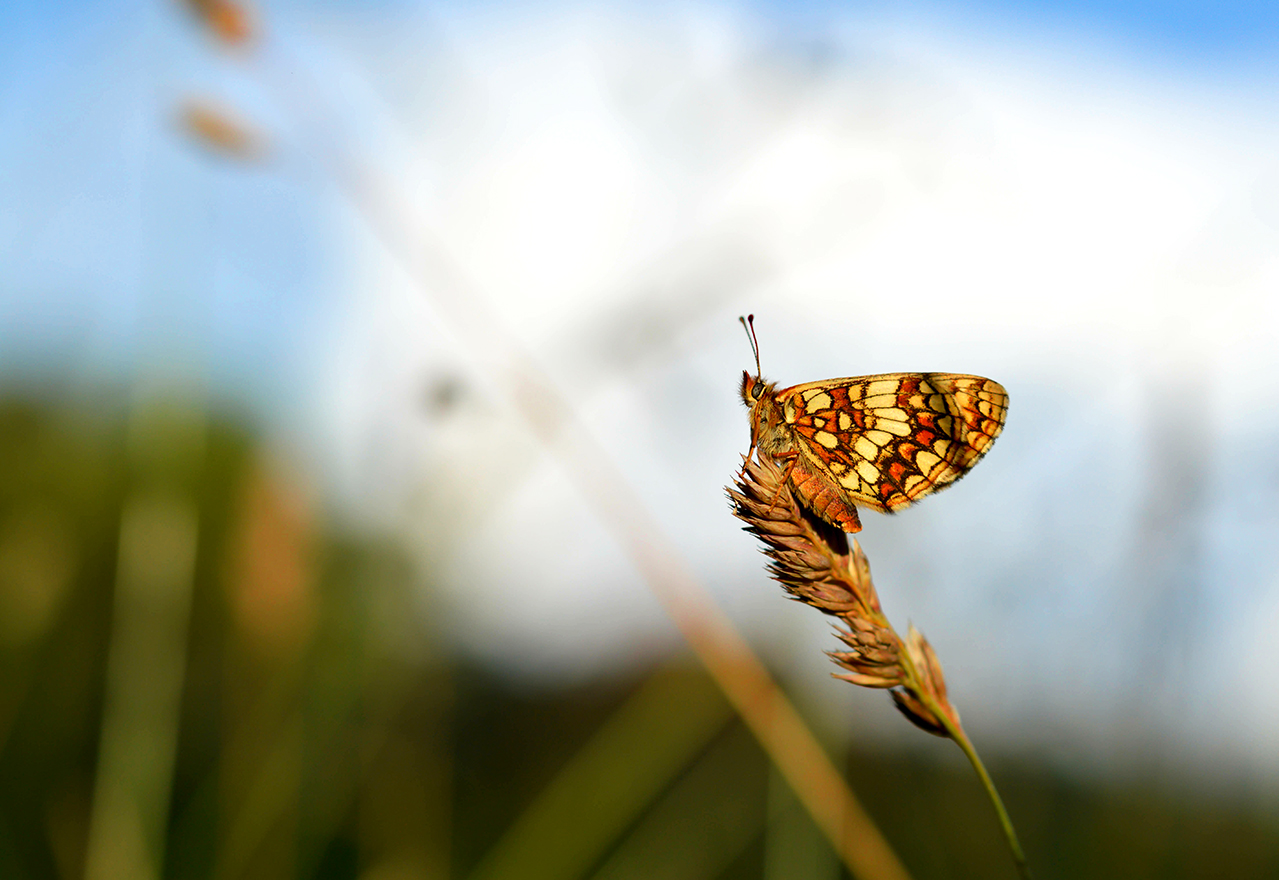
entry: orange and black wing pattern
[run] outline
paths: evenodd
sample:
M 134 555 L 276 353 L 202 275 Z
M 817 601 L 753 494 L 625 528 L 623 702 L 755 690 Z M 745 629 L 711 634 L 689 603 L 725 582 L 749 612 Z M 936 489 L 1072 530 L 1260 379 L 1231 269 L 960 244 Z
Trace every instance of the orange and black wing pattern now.
M 883 512 L 895 512 L 959 479 L 986 453 L 1004 426 L 1008 401 L 1006 390 L 996 382 L 978 376 L 943 373 L 896 373 L 803 383 L 775 393 L 800 455 L 841 487 L 852 502 Z

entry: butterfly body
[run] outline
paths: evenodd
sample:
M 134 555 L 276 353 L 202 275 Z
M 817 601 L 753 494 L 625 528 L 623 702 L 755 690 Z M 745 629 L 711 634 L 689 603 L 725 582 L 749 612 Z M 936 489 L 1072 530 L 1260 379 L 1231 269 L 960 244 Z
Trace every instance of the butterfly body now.
M 785 466 L 788 483 L 802 503 L 823 520 L 847 532 L 861 531 L 857 505 L 890 514 L 959 479 L 983 456 L 1003 428 L 1008 396 L 1001 385 L 984 377 L 944 373 L 893 373 L 804 383 L 777 390 L 776 385 L 744 371 L 740 394 L 750 410 L 752 448 Z

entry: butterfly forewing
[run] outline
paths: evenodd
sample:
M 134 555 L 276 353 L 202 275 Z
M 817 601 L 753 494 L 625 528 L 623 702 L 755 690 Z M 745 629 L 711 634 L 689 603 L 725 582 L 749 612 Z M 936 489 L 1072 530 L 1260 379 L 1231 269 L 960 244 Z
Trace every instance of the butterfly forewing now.
M 940 373 L 897 373 L 805 383 L 776 392 L 785 420 L 795 434 L 799 454 L 839 485 L 855 503 L 886 512 L 898 510 L 958 479 L 983 456 L 1003 427 L 1008 395 L 1000 384 L 978 376 Z

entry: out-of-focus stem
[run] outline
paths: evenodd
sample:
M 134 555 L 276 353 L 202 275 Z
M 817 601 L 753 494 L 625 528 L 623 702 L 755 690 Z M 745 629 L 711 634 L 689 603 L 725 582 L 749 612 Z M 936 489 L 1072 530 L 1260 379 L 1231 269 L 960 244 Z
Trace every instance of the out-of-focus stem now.
M 853 875 L 861 880 L 906 880 L 908 873 L 790 701 L 698 577 L 611 455 L 581 422 L 568 398 L 562 396 L 504 319 L 489 307 L 486 296 L 472 285 L 434 232 L 422 224 L 392 181 L 380 178 L 376 169 L 324 144 L 318 151 L 327 173 L 435 308 L 468 344 L 475 360 L 555 458 L 636 567 L 701 662 L 735 708 Z M 332 117 L 316 84 L 299 81 L 299 64 L 262 72 L 283 75 L 270 83 L 282 102 L 300 121 L 325 123 Z

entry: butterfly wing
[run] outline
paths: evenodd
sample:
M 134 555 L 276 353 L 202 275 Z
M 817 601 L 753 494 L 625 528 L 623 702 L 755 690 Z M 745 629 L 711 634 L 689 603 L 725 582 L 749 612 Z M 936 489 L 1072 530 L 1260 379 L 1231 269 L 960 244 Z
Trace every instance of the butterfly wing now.
M 983 456 L 1003 428 L 1008 396 L 1000 384 L 978 376 L 942 373 L 895 373 L 821 381 L 793 386 L 777 393 L 785 420 L 796 436 L 798 450 L 809 465 L 828 475 L 856 503 L 884 512 L 894 512 L 959 479 Z

